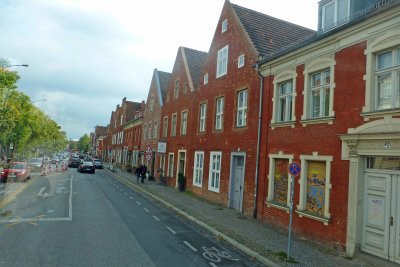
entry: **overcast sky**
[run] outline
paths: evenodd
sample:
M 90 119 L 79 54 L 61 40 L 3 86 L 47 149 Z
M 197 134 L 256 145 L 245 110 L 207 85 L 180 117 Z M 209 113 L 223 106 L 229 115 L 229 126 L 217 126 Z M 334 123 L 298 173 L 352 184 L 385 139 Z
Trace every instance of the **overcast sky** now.
M 19 89 L 31 97 L 32 101 L 43 99 L 48 101 L 38 101 L 34 103 L 57 122 L 67 134 L 68 138 L 77 139 L 86 133 L 92 132 L 97 124 L 106 126 L 109 122 L 111 113 L 125 96 L 130 101 L 140 101 L 146 99 L 154 68 L 171 73 L 179 45 L 207 52 L 211 43 L 224 2 L 223 0 L 95 0 L 0 0 L 0 56 L 9 59 L 12 64 L 29 64 L 29 68 L 17 67 L 21 77 Z M 317 24 L 317 0 L 230 0 L 235 4 L 316 30 Z

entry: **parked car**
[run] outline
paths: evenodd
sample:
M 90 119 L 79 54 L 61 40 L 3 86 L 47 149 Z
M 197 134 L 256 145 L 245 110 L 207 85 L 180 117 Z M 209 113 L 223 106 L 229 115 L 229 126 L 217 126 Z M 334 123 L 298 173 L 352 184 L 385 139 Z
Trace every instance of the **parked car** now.
M 68 163 L 68 167 L 79 167 L 80 162 L 80 158 L 78 157 L 70 157 Z
M 27 163 L 28 162 L 10 162 L 7 167 L 2 170 L 0 177 L 0 181 L 4 183 L 9 182 L 24 182 L 29 179 L 30 179 L 31 169 Z
M 78 172 L 84 173 L 86 172 L 94 174 L 95 172 L 95 167 L 91 161 L 83 161 L 78 167 Z
M 41 171 L 42 168 L 44 163 L 43 158 L 32 158 L 28 160 L 28 164 L 31 169 L 31 171 Z
M 103 169 L 103 165 L 102 161 L 98 159 L 94 159 L 93 162 L 94 165 L 96 169 Z
M 51 163 L 54 164 L 59 163 L 60 162 L 60 158 L 58 156 L 54 156 L 51 160 Z

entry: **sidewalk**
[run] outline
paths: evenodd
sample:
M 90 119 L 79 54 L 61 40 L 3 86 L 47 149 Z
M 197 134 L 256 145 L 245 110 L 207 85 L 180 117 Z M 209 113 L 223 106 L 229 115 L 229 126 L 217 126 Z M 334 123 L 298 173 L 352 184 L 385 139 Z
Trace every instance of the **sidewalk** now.
M 196 223 L 242 251 L 268 266 L 366 266 L 370 267 L 385 266 L 399 266 L 363 253 L 359 253 L 354 259 L 346 259 L 345 256 L 334 250 L 315 243 L 308 240 L 296 238 L 296 234 L 292 239 L 291 256 L 295 262 L 290 263 L 285 261 L 287 248 L 288 236 L 287 230 L 276 227 L 277 226 L 267 224 L 246 216 L 236 210 L 227 208 L 219 204 L 211 203 L 206 200 L 199 198 L 187 191 L 180 193 L 177 189 L 161 185 L 156 181 L 147 181 L 137 184 L 135 175 L 121 169 L 117 168 L 113 174 L 129 182 L 144 193 L 156 199 L 188 219 Z

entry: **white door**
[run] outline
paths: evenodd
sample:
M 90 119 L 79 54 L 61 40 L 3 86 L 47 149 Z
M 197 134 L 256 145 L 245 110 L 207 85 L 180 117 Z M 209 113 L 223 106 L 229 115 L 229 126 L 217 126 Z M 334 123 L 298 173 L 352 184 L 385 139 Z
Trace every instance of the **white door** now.
M 233 161 L 232 190 L 233 190 L 232 195 L 232 207 L 237 210 L 242 211 L 243 190 L 244 178 L 244 156 L 233 156 Z
M 366 171 L 364 177 L 364 211 L 362 237 L 362 244 L 361 249 L 366 252 L 386 259 L 400 263 L 400 215 L 398 202 L 400 201 L 399 190 L 400 184 L 399 179 L 400 175 L 375 171 Z

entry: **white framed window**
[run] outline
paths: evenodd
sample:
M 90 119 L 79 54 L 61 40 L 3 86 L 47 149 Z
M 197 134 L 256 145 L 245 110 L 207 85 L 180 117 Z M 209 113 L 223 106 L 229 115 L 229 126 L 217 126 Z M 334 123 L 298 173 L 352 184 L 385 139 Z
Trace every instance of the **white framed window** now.
M 175 79 L 174 94 L 174 99 L 178 99 L 179 95 L 179 79 L 177 79 L 176 81 Z
M 238 68 L 240 68 L 244 66 L 245 60 L 245 56 L 246 55 L 242 54 L 238 57 Z
M 168 129 L 168 116 L 167 116 L 163 118 L 163 138 L 166 138 L 167 137 Z
M 193 185 L 195 186 L 202 187 L 203 170 L 204 164 L 204 152 L 202 151 L 195 151 L 194 160 L 194 164 L 193 181 Z
M 210 162 L 209 173 L 208 190 L 219 193 L 220 187 L 220 183 L 221 163 L 222 153 L 220 152 L 210 152 Z
M 318 118 L 325 117 L 329 116 L 329 112 L 330 82 L 331 77 L 330 76 L 330 70 L 326 69 L 315 73 L 312 73 L 310 79 L 311 83 L 310 84 L 310 115 L 309 113 L 310 118 Z
M 154 122 L 153 125 L 153 139 L 156 139 L 158 136 L 158 122 Z
M 293 109 L 292 111 L 293 105 L 293 80 L 289 80 L 281 83 L 278 86 L 278 122 L 285 122 L 292 121 Z
M 227 19 L 226 19 L 222 21 L 221 30 L 222 33 L 226 32 L 228 28 L 228 23 Z
M 172 115 L 171 122 L 171 132 L 170 136 L 176 136 L 176 132 L 177 120 L 177 115 L 176 113 Z
M 222 130 L 223 128 L 223 121 L 224 103 L 224 97 L 221 97 L 216 100 L 215 121 L 215 130 Z
M 183 95 L 187 95 L 188 84 L 186 83 L 184 83 L 183 91 Z
M 228 45 L 218 51 L 217 62 L 217 69 L 216 78 L 220 77 L 226 74 L 227 73 L 228 55 Z
M 299 204 L 296 211 L 301 218 L 303 216 L 324 222 L 324 224 L 328 224 L 330 220 L 330 214 L 329 210 L 330 204 L 331 174 L 331 168 L 332 156 L 320 156 L 316 151 L 311 155 L 300 155 L 301 165 L 301 171 L 299 183 L 300 185 Z
M 277 154 L 269 154 L 270 161 L 270 165 L 268 177 L 268 194 L 267 199 L 268 205 L 284 209 L 290 209 L 290 201 L 291 183 L 293 182 L 290 175 L 288 173 L 288 168 L 289 164 L 293 161 L 294 155 L 283 154 L 281 151 Z
M 121 115 L 120 120 L 120 125 L 124 124 L 123 123 L 123 117 L 125 116 Z
M 375 82 L 375 110 L 382 110 L 389 109 L 400 108 L 400 47 L 378 53 L 376 55 Z
M 205 75 L 204 73 L 203 84 L 208 84 L 208 73 L 206 73 Z
M 305 120 L 312 120 L 316 123 L 321 122 L 325 122 L 332 123 L 334 115 L 333 106 L 335 84 L 333 80 L 334 76 L 334 66 L 336 63 L 333 59 L 327 58 L 321 58 L 306 66 L 305 71 L 304 69 L 305 84 L 303 93 L 304 97 L 302 121 L 303 125 L 309 123 Z
M 145 125 L 143 128 L 143 140 L 146 140 L 147 128 Z
M 322 9 L 322 29 L 325 30 L 329 30 L 335 27 L 345 23 L 349 21 L 350 13 L 350 0 L 333 0 L 323 6 Z
M 160 170 L 161 168 L 161 172 L 160 174 L 164 175 L 166 174 L 165 169 L 165 154 L 161 154 L 160 156 L 159 165 Z
M 187 122 L 188 112 L 186 111 L 182 111 L 181 116 L 181 121 L 180 134 L 182 135 L 186 135 L 187 131 Z
M 236 126 L 238 127 L 242 127 L 246 126 L 247 122 L 247 117 L 248 93 L 248 89 L 240 91 L 237 94 L 237 107 Z
M 399 114 L 400 102 L 399 96 L 400 96 L 400 62 L 400 28 L 392 31 L 388 31 L 381 35 L 373 41 L 367 43 L 367 47 L 364 53 L 365 53 L 367 61 L 366 63 L 365 88 L 365 104 L 362 111 L 362 116 L 366 119 L 372 118 L 386 114 L 392 113 L 394 115 Z
M 174 172 L 173 168 L 174 164 L 174 153 L 169 153 L 168 156 L 168 167 L 167 176 L 172 177 L 174 177 Z
M 148 125 L 148 131 L 147 129 L 148 133 L 147 139 L 150 140 L 152 139 L 152 125 L 150 122 Z
M 207 105 L 206 103 L 202 103 L 203 104 L 200 104 L 199 121 L 199 132 L 205 132 L 206 124 L 206 109 Z

